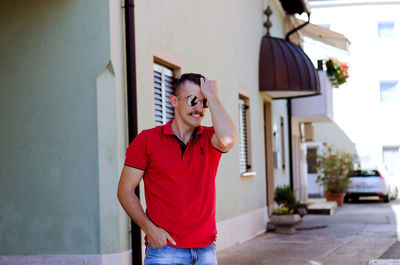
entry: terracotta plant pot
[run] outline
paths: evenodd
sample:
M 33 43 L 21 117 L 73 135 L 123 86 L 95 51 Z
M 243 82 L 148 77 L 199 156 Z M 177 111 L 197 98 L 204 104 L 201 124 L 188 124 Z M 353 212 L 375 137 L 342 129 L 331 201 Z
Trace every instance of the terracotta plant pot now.
M 295 214 L 291 215 L 272 215 L 270 218 L 270 223 L 274 224 L 276 228 L 276 233 L 285 234 L 292 234 L 296 233 L 295 226 L 297 224 L 302 220 L 300 216 L 301 215 Z
M 344 202 L 345 193 L 334 193 L 327 191 L 326 190 L 325 194 L 327 201 L 336 201 L 338 206 L 343 206 Z

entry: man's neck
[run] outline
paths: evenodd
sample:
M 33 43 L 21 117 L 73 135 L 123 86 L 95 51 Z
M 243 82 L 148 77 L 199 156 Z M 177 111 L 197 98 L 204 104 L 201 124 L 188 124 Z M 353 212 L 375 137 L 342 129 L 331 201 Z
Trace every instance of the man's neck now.
M 176 119 L 174 119 L 171 124 L 171 127 L 175 135 L 185 144 L 187 144 L 190 140 L 196 127 L 187 126 L 187 125 L 181 122 Z

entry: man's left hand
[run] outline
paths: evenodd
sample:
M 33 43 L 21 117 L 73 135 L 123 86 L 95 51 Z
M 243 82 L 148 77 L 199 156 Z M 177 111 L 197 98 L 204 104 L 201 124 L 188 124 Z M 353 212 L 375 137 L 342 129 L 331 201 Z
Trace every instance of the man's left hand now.
M 203 94 L 205 98 L 210 99 L 217 96 L 218 90 L 218 88 L 217 81 L 213 80 L 209 80 L 206 78 L 201 78 L 200 81 L 200 85 L 201 91 Z

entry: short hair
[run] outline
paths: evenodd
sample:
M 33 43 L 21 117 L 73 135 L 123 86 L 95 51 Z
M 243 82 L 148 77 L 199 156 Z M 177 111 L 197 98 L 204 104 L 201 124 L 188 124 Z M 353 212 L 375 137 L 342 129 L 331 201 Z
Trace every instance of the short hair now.
M 173 87 L 173 92 L 175 96 L 176 94 L 176 93 L 181 86 L 187 81 L 189 81 L 199 86 L 200 86 L 200 79 L 205 77 L 203 75 L 195 73 L 184 73 L 186 74 L 182 74 L 181 76 L 176 82 Z

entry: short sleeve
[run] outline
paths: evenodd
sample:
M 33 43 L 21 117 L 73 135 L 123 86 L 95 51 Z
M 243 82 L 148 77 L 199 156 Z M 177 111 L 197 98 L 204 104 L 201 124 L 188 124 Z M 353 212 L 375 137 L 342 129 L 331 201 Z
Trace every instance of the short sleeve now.
M 129 146 L 126 151 L 126 154 L 125 165 L 128 166 L 143 170 L 146 170 L 148 163 L 148 156 L 147 151 L 146 136 L 144 132 L 141 132 L 140 134 L 136 136 Z
M 213 150 L 218 153 L 218 155 L 226 153 L 227 152 L 223 152 L 219 150 L 215 147 L 212 144 L 212 140 L 211 142 L 212 136 L 213 136 L 215 132 L 214 127 L 209 127 L 207 128 L 207 132 L 206 134 L 209 139 L 209 143 Z

